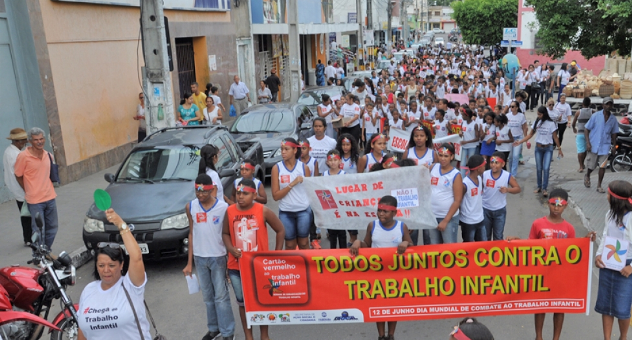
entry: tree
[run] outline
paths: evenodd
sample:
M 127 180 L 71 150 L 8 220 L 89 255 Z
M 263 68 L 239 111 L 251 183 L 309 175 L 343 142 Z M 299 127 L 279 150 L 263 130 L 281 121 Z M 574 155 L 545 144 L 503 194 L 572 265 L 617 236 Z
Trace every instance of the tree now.
M 461 29 L 464 42 L 471 44 L 498 44 L 502 39 L 502 29 L 505 27 L 517 27 L 518 0 L 465 0 L 452 2 L 451 6 L 454 10 L 452 17 Z
M 627 29 L 632 26 L 632 3 L 628 0 L 581 0 L 571 5 L 567 0 L 528 0 L 534 8 L 538 22 L 534 28 L 538 28 L 537 36 L 540 40 L 542 47 L 541 53 L 556 58 L 564 56 L 567 50 L 571 49 L 580 51 L 583 56 L 588 59 L 596 56 L 603 55 L 616 51 L 623 55 L 629 55 L 632 42 L 632 34 Z

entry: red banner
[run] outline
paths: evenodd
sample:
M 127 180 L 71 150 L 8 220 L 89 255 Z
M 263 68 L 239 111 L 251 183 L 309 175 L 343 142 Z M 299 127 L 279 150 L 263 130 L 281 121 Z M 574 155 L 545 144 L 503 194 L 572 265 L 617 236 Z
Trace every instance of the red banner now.
M 590 270 L 593 262 L 591 244 L 588 238 L 571 239 L 477 242 L 411 247 L 402 255 L 397 255 L 394 248 L 361 248 L 358 256 L 352 257 L 348 249 L 291 251 L 244 252 L 240 264 L 248 325 L 276 324 L 280 325 L 358 322 L 399 321 L 518 314 L 551 313 L 587 313 L 590 294 Z

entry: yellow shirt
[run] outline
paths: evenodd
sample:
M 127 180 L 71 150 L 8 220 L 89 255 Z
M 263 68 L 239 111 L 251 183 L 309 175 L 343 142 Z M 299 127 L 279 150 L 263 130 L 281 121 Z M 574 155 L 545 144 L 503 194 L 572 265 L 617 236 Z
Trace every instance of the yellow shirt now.
M 193 104 L 196 104 L 200 111 L 200 115 L 202 114 L 201 110 L 206 107 L 206 100 L 207 96 L 202 92 L 201 91 L 199 95 L 197 95 L 194 93 L 193 92 L 193 97 L 194 99 Z

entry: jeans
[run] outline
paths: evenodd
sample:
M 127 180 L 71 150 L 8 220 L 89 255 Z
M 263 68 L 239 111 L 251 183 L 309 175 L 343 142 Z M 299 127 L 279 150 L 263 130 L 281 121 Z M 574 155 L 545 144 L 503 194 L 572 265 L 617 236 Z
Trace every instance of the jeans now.
M 272 97 L 271 101 L 273 102 L 277 102 L 278 98 L 278 92 L 273 92 L 275 93 L 271 93 Z
M 310 226 L 312 222 L 312 211 L 310 207 L 306 208 L 308 209 L 302 211 L 294 212 L 279 211 L 279 218 L 284 226 L 285 230 L 285 240 L 294 240 L 298 238 L 307 238 L 309 235 Z
M 558 131 L 557 129 L 559 143 L 560 147 L 562 145 L 564 134 L 567 127 L 567 123 L 558 123 L 557 128 L 558 126 Z
M 483 241 L 487 241 L 487 235 L 485 227 L 484 220 L 478 223 L 471 224 L 460 222 L 462 233 L 463 242 Z
M 536 146 L 535 150 L 535 154 L 537 174 L 537 186 L 539 189 L 546 190 L 548 186 L 549 173 L 551 161 L 553 153 L 553 144 L 545 147 L 540 147 Z
M 476 148 L 462 148 L 461 168 L 460 171 L 463 179 L 466 175 L 466 171 L 467 163 L 470 157 L 476 154 Z
M 328 237 L 330 245 L 330 249 L 335 249 L 337 248 L 342 249 L 346 249 L 347 247 L 347 231 L 345 230 L 337 230 L 329 229 L 328 232 Z
M 506 217 L 506 207 L 493 211 L 484 208 L 484 222 L 488 241 L 497 240 L 502 240 L 504 239 L 503 235 Z
M 517 172 L 523 145 L 521 144 L 517 146 L 512 146 L 511 157 L 511 167 L 510 171 L 511 175 L 515 177 L 517 174 Z M 521 134 L 520 136 L 514 136 L 514 140 L 520 140 L 523 138 Z
M 227 256 L 215 257 L 206 257 L 194 256 L 195 265 L 204 301 L 206 305 L 208 330 L 213 333 L 219 331 L 224 337 L 228 337 L 234 334 L 235 330 L 235 323 L 232 311 L 230 297 L 226 278 L 227 260 Z
M 558 96 L 557 101 L 559 102 L 561 95 L 561 94 L 566 86 L 567 85 L 564 85 L 560 84 L 558 92 Z
M 55 198 L 51 200 L 39 203 L 33 204 L 27 202 L 29 210 L 32 216 L 31 221 L 31 228 L 33 233 L 38 233 L 40 236 L 40 244 L 43 240 L 49 250 L 51 250 L 58 228 L 58 217 Z M 44 224 L 45 234 L 43 238 L 38 227 L 36 226 L 35 217 L 38 212 L 44 217 Z
M 452 218 L 447 224 L 445 231 L 440 231 L 436 229 L 423 229 L 423 239 L 425 245 L 432 244 L 441 244 L 456 243 L 458 236 L 459 218 L 459 214 L 455 214 Z M 437 222 L 440 223 L 444 218 L 437 218 Z
M 23 234 L 23 239 L 24 243 L 31 242 L 32 231 L 31 224 L 31 217 L 27 217 L 21 216 L 20 221 L 21 219 L 21 223 Z M 24 203 L 24 202 L 16 200 L 19 211 L 21 212 L 22 207 Z
M 230 279 L 231 285 L 233 289 L 238 306 L 244 307 L 243 287 L 242 286 L 240 271 L 232 269 L 228 269 L 228 275 Z

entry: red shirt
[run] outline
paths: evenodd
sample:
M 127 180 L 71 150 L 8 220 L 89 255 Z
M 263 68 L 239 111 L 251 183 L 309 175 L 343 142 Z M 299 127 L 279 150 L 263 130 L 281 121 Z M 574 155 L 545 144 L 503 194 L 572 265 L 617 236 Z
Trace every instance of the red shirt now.
M 553 223 L 548 220 L 546 216 L 541 218 L 537 219 L 533 222 L 529 236 L 529 239 L 552 239 L 575 238 L 575 231 L 573 226 L 565 220 L 559 223 Z
M 263 210 L 264 206 L 256 201 L 251 209 L 243 211 L 238 209 L 237 204 L 234 204 L 228 207 L 225 218 L 228 220 L 230 236 L 232 245 L 242 250 L 242 252 L 249 251 L 265 251 L 269 250 L 268 245 L 268 239 L 267 226 L 264 219 Z M 239 270 L 239 262 L 229 251 L 228 256 L 227 269 Z

